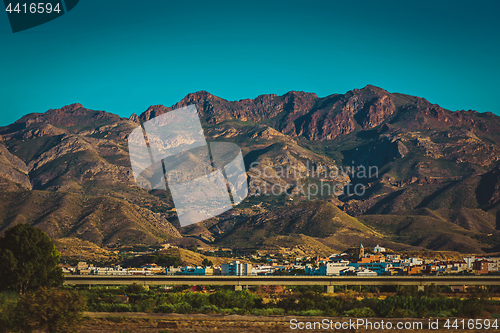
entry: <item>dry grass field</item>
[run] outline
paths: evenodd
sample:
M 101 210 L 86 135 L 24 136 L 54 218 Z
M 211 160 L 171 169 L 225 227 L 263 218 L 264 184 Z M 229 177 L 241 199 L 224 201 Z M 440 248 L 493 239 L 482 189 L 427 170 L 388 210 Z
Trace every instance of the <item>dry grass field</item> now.
M 248 333 L 295 332 L 298 330 L 290 328 L 290 319 L 306 322 L 323 321 L 324 317 L 265 316 L 217 315 L 191 314 L 192 315 L 132 313 L 120 315 L 109 313 L 86 313 L 85 321 L 78 331 L 82 333 L 106 333 L 110 332 L 131 333 L 206 333 L 210 332 L 225 333 Z M 403 321 L 412 323 L 421 321 L 426 324 L 429 319 L 399 318 L 368 318 L 373 322 L 391 322 L 395 326 L 397 322 Z M 465 330 L 441 328 L 437 330 L 424 328 L 404 331 L 423 333 L 438 332 L 459 333 Z M 360 328 L 356 329 L 327 330 L 323 329 L 307 330 L 307 332 L 335 332 L 356 333 L 374 331 Z M 398 332 L 397 328 L 388 330 L 377 330 L 377 332 Z M 328 318 L 328 320 L 338 320 L 348 321 L 348 318 Z M 466 330 L 466 332 L 485 332 L 485 330 Z M 439 322 L 444 323 L 442 317 Z M 354 322 L 357 318 L 351 318 Z

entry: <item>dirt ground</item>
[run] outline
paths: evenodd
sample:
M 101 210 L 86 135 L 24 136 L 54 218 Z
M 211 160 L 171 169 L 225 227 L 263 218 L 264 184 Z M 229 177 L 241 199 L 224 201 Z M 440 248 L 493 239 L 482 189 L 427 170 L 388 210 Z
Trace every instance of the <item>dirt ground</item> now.
M 299 331 L 312 332 L 343 332 L 347 333 L 372 332 L 420 332 L 424 333 L 437 332 L 460 333 L 467 332 L 496 332 L 494 329 L 487 330 L 449 329 L 443 328 L 437 329 L 426 329 L 429 319 L 421 319 L 407 318 L 403 319 L 369 318 L 372 323 L 384 321 L 384 323 L 391 322 L 395 328 L 389 329 L 368 329 L 364 328 L 356 329 L 324 329 L 320 328 L 314 329 L 292 329 L 290 322 L 293 318 L 300 322 L 321 322 L 325 317 L 264 316 L 216 315 L 193 314 L 189 315 L 173 314 L 127 313 L 85 313 L 85 321 L 77 332 L 86 333 L 106 333 L 110 332 L 131 333 L 183 333 L 192 332 L 203 333 L 207 332 L 228 333 L 245 333 L 295 332 Z M 399 330 L 395 327 L 398 322 L 408 322 L 413 323 L 417 321 L 422 321 L 425 329 L 409 329 Z M 349 318 L 326 318 L 333 321 L 349 321 Z M 446 321 L 440 317 L 439 321 L 442 325 Z M 356 317 L 350 320 L 357 321 Z

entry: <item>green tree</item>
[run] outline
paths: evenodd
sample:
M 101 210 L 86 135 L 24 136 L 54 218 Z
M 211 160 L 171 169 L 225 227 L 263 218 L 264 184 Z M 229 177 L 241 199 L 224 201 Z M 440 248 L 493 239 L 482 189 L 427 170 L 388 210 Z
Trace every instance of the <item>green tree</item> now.
M 151 259 L 152 262 L 158 265 L 163 266 L 171 266 L 178 267 L 180 263 L 180 258 L 172 256 L 165 255 L 164 253 L 156 253 Z
M 0 290 L 10 290 L 22 293 L 44 287 L 61 286 L 64 280 L 62 271 L 57 265 L 60 259 L 60 254 L 56 249 L 54 244 L 48 235 L 38 228 L 25 224 L 20 224 L 6 230 L 4 237 L 0 238 Z
M 126 291 L 128 293 L 134 294 L 138 294 L 145 291 L 145 288 L 141 285 L 135 282 L 132 284 L 127 286 Z
M 213 266 L 213 262 L 209 260 L 206 258 L 204 258 L 202 262 L 202 266 L 206 267 L 210 267 Z
M 65 290 L 48 289 L 42 288 L 34 292 L 30 292 L 21 296 L 14 310 L 15 328 L 19 328 L 24 332 L 32 332 L 36 330 L 45 330 L 50 333 L 55 332 L 71 332 L 80 323 L 85 307 L 85 299 L 79 294 Z

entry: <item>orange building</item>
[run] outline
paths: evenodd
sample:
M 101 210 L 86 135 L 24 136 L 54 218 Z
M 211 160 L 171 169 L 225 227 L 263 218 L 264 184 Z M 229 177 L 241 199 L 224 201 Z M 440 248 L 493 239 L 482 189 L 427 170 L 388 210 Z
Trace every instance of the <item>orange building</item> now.
M 380 256 L 376 255 L 370 255 L 367 257 L 361 257 L 358 261 L 358 263 L 369 263 L 380 262 Z
M 435 274 L 437 272 L 438 266 L 433 264 L 427 264 L 422 267 L 422 272 L 428 274 Z
M 473 270 L 475 270 L 479 272 L 477 273 L 483 274 L 487 274 L 488 272 L 488 267 L 489 261 L 487 260 L 481 260 L 479 261 L 475 261 L 473 264 Z
M 414 265 L 415 266 L 408 266 L 404 267 L 403 272 L 405 275 L 409 275 L 420 274 L 422 270 L 422 268 L 423 267 Z

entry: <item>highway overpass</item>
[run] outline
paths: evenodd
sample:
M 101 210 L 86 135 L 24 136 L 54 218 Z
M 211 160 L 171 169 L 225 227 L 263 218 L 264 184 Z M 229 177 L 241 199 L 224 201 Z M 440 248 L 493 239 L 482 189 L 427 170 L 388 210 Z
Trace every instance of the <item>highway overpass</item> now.
M 116 276 L 82 275 L 67 275 L 65 281 L 65 285 L 122 285 L 136 283 L 146 285 L 234 285 L 236 290 L 241 290 L 242 286 L 269 285 L 318 285 L 325 286 L 326 292 L 333 292 L 335 286 L 392 286 L 415 285 L 420 287 L 432 285 L 467 286 L 500 285 L 500 276 L 387 276 L 367 277 L 345 276 L 180 276 L 176 275 L 172 276 L 161 275 L 139 276 Z

